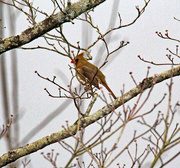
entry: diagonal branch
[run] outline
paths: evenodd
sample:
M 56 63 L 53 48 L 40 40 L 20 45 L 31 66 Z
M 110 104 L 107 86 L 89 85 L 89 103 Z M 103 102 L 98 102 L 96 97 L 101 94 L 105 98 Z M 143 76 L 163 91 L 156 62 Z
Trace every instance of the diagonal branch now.
M 62 11 L 61 11 L 54 15 L 49 16 L 49 17 L 35 25 L 35 26 L 29 28 L 22 32 L 21 34 L 13 36 L 3 39 L 0 38 L 0 54 L 1 54 L 9 50 L 20 47 L 21 46 L 30 42 L 46 33 L 53 29 L 58 27 L 64 23 L 66 22 L 70 22 L 78 16 L 87 11 L 97 6 L 107 0 L 90 0 L 92 1 L 86 0 L 81 0 L 77 2 L 70 4 Z
M 36 141 L 32 143 L 28 144 L 17 149 L 12 150 L 7 153 L 6 153 L 0 157 L 0 167 L 4 166 L 10 163 L 15 161 L 20 158 L 29 154 L 37 151 L 49 145 L 57 142 L 61 140 L 69 137 L 76 134 L 78 129 L 79 130 L 81 129 L 78 127 L 86 127 L 92 124 L 101 118 L 107 115 L 113 111 L 115 109 L 116 109 L 133 98 L 147 89 L 150 88 L 156 84 L 161 82 L 167 79 L 170 79 L 171 77 L 180 76 L 180 66 L 177 67 L 169 70 L 168 70 L 156 75 L 144 79 L 141 83 L 131 90 L 109 104 L 105 106 L 93 114 L 84 118 L 82 118 L 78 120 L 72 125 L 58 132 L 52 134 Z

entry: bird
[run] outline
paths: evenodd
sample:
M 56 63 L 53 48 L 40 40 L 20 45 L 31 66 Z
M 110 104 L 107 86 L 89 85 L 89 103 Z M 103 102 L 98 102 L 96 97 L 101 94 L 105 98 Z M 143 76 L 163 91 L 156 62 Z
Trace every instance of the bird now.
M 99 68 L 87 61 L 84 57 L 84 52 L 83 52 L 78 55 L 74 57 L 75 58 L 71 60 L 71 63 L 74 63 L 76 72 L 76 76 L 80 82 L 80 83 L 85 84 L 90 84 L 90 86 L 94 86 L 98 89 L 100 89 L 99 84 L 101 84 L 110 92 L 114 99 L 118 99 L 112 91 L 107 84 L 106 79 L 105 81 L 105 76 L 101 71 Z

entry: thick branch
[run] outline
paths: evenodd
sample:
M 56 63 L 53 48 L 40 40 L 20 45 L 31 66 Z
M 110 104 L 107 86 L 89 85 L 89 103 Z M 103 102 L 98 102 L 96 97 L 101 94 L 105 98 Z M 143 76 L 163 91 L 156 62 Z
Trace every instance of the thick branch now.
M 4 53 L 5 52 L 14 48 L 17 48 L 32 41 L 37 38 L 48 32 L 53 29 L 58 27 L 62 24 L 66 22 L 69 22 L 76 18 L 76 17 L 89 10 L 97 6 L 105 1 L 106 0 L 80 0 L 80 1 L 67 6 L 63 11 L 56 14 L 50 16 L 41 22 L 40 22 L 36 25 L 32 27 L 27 29 L 20 34 L 15 36 L 13 36 L 3 39 L 0 38 L 0 54 Z
M 5 154 L 0 157 L 0 167 L 4 166 L 22 157 L 37 151 L 53 143 L 57 142 L 61 140 L 69 137 L 76 134 L 77 132 L 78 126 L 82 127 L 86 127 L 112 112 L 113 109 L 117 109 L 119 107 L 124 103 L 125 103 L 144 91 L 149 88 L 150 88 L 156 84 L 161 82 L 172 77 L 179 76 L 180 76 L 180 66 L 177 67 L 172 69 L 153 76 L 145 79 L 136 87 L 132 89 L 131 90 L 109 104 L 88 117 L 82 118 L 74 123 L 73 125 L 65 129 L 58 132 L 52 134 L 34 142 L 14 150 L 12 150 Z

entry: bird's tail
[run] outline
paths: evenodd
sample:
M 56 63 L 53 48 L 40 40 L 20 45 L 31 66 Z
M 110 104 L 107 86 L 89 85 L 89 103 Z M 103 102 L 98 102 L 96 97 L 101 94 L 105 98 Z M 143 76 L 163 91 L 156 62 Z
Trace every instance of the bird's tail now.
M 112 91 L 107 84 L 108 83 L 103 83 L 103 84 L 108 91 L 110 92 L 114 99 L 118 99 L 117 98 L 113 92 Z

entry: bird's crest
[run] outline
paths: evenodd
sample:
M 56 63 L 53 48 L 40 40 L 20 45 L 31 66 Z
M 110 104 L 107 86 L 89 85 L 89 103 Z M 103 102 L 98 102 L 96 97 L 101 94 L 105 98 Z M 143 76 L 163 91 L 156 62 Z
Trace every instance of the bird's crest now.
M 80 57 L 84 57 L 84 52 L 83 52 L 78 55 Z

